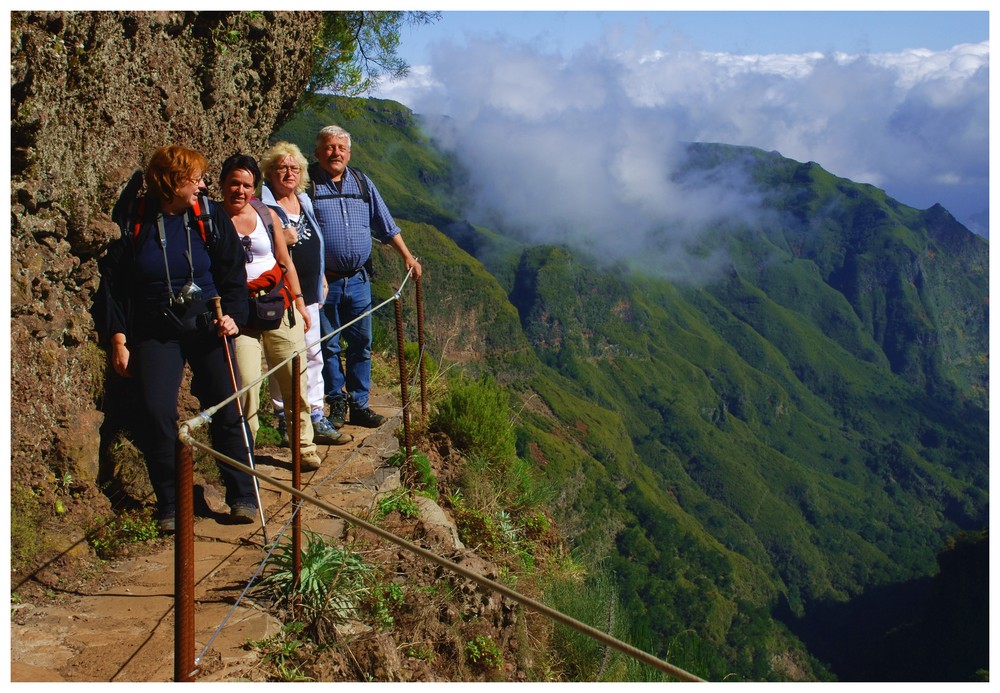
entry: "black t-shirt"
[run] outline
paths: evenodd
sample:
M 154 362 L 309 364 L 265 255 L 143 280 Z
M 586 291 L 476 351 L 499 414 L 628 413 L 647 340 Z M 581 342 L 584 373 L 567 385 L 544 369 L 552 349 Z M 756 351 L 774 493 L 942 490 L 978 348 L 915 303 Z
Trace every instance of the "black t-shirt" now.
M 289 251 L 297 272 L 304 299 L 307 304 L 321 303 L 320 256 L 320 240 L 317 229 L 314 229 L 310 223 L 307 215 L 303 214 L 298 217 L 288 214 L 289 222 L 298 227 L 298 241 L 293 245 L 289 245 Z

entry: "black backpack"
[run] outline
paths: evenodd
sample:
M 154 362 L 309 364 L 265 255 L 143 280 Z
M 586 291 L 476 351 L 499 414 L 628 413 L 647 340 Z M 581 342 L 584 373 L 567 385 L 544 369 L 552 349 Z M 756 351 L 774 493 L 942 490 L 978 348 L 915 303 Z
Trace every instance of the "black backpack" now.
M 138 239 L 146 206 L 146 196 L 141 194 L 143 183 L 143 170 L 136 169 L 123 189 L 112 210 L 111 218 L 119 227 L 123 237 L 130 238 L 133 242 Z M 198 201 L 189 211 L 191 221 L 198 226 L 202 239 L 211 252 L 218 239 L 217 231 L 212 223 L 208 198 L 203 189 L 198 194 Z
M 348 166 L 346 170 L 353 176 L 360 190 L 360 193 L 335 193 L 317 196 L 316 192 L 315 175 L 310 171 L 310 180 L 311 188 L 309 197 L 313 200 L 335 199 L 339 198 L 360 199 L 369 207 L 370 218 L 372 215 L 372 208 L 370 194 L 366 176 L 357 169 Z

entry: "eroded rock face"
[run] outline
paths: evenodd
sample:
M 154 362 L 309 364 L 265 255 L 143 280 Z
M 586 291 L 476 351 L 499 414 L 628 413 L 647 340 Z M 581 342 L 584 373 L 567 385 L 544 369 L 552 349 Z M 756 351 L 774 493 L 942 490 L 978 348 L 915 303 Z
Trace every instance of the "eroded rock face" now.
M 258 155 L 266 148 L 268 136 L 286 119 L 307 84 L 311 66 L 311 44 L 322 20 L 319 12 L 11 12 L 11 449 L 12 483 L 38 488 L 51 474 L 92 482 L 100 477 L 101 424 L 110 408 L 104 405 L 104 353 L 98 348 L 89 309 L 99 281 L 97 259 L 119 232 L 108 214 L 131 170 L 142 167 L 156 147 L 176 142 L 203 151 L 211 164 L 206 179 L 214 178 L 223 159 L 238 150 Z

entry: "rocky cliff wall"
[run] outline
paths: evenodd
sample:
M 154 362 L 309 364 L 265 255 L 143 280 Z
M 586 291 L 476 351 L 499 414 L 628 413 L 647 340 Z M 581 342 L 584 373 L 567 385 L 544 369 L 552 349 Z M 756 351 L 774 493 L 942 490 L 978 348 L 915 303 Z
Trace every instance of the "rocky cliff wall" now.
M 108 213 L 130 171 L 142 166 L 156 147 L 176 142 L 201 150 L 211 162 L 206 178 L 213 179 L 223 158 L 239 150 L 260 155 L 270 134 L 287 118 L 309 79 L 313 42 L 322 20 L 319 12 L 11 12 L 11 451 L 12 485 L 40 489 L 47 479 L 73 479 L 75 484 L 92 484 L 98 478 L 104 403 L 104 353 L 97 347 L 89 310 L 99 280 L 96 260 L 118 232 Z M 63 524 L 81 524 L 66 513 Z

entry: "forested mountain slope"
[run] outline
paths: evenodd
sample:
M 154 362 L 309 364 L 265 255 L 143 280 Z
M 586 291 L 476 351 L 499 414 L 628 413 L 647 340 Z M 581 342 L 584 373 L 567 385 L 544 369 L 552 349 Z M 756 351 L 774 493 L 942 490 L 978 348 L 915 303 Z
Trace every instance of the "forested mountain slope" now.
M 308 153 L 318 125 L 339 121 L 356 139 L 353 163 L 373 176 L 426 268 L 427 336 L 441 363 L 494 374 L 517 401 L 519 450 L 559 492 L 556 515 L 595 574 L 612 575 L 620 598 L 617 608 L 632 641 L 707 679 L 764 680 L 832 675 L 785 626 L 790 623 L 809 645 L 808 619 L 878 589 L 891 594 L 898 585 L 933 575 L 948 536 L 986 529 L 988 514 L 988 246 L 939 207 L 923 211 L 901 205 L 875 188 L 835 177 L 814 163 L 801 163 L 755 149 L 712 144 L 689 144 L 686 161 L 675 168 L 676 181 L 694 186 L 709 180 L 738 180 L 758 203 L 753 215 L 718 219 L 686 247 L 693 264 L 710 257 L 717 270 L 696 283 L 662 277 L 642 258 L 611 266 L 572 247 L 530 245 L 513 229 L 485 228 L 462 216 L 462 171 L 421 133 L 418 119 L 396 103 L 331 101 L 329 112 L 298 117 L 275 136 L 295 140 Z M 919 605 L 901 602 L 899 617 L 911 620 Z M 848 678 L 855 674 L 840 660 L 832 674 Z

